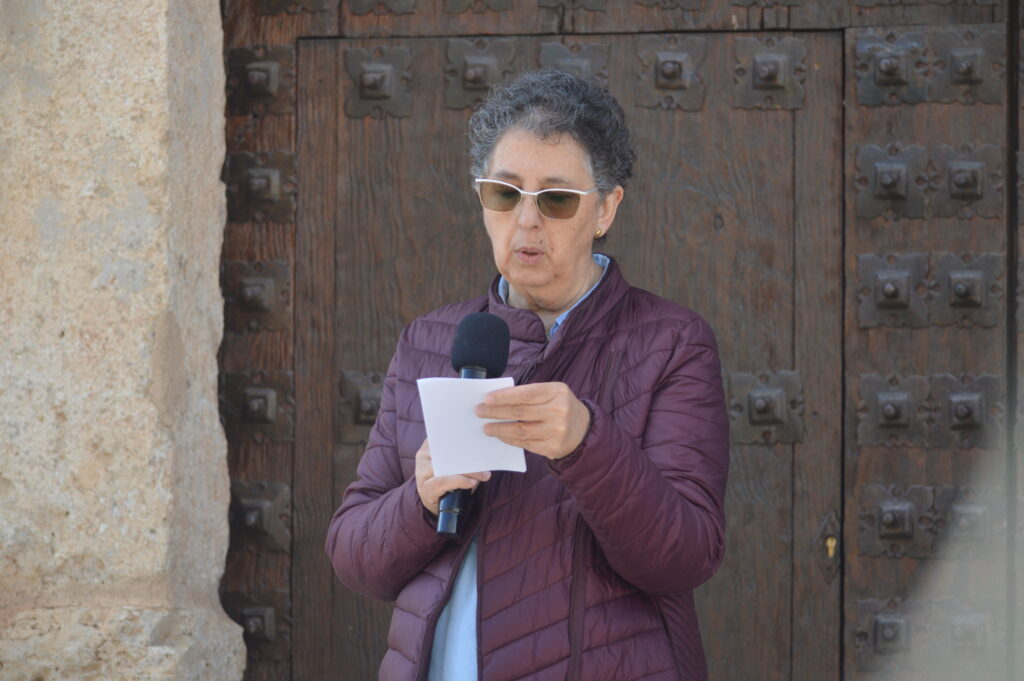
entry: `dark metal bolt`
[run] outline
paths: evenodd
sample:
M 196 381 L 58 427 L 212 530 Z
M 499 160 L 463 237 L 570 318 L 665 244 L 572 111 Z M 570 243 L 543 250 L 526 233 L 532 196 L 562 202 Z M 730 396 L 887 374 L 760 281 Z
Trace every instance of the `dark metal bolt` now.
M 888 188 L 892 188 L 896 186 L 899 180 L 899 173 L 892 170 L 884 170 L 879 177 L 879 181 L 882 186 Z
M 258 509 L 249 509 L 244 515 L 243 521 L 245 526 L 251 528 L 258 526 L 260 523 L 262 512 Z
M 758 76 L 761 80 L 768 81 L 775 81 L 778 75 L 778 64 L 774 62 L 769 62 L 759 66 L 758 72 Z
M 754 408 L 756 412 L 763 414 L 769 411 L 770 404 L 768 400 L 762 397 L 757 397 L 754 402 Z
M 266 400 L 261 397 L 254 397 L 248 401 L 248 409 L 251 414 L 262 414 L 266 409 Z
M 970 521 L 965 517 L 960 517 L 957 523 L 958 530 L 965 531 L 970 528 Z
M 962 189 L 968 188 L 974 186 L 974 177 L 970 172 L 964 171 L 957 171 L 953 177 L 953 182 L 956 187 Z
M 266 85 L 269 79 L 268 74 L 264 71 L 256 69 L 252 69 L 247 72 L 247 82 L 250 86 L 257 87 L 261 87 Z
M 899 61 L 892 57 L 885 57 L 879 61 L 879 70 L 883 73 L 889 76 L 895 75 L 899 70 Z
M 882 630 L 882 637 L 887 641 L 892 641 L 896 636 L 896 632 L 894 628 L 890 626 L 885 626 Z
M 248 183 L 248 189 L 250 193 L 257 194 L 266 192 L 269 187 L 269 182 L 267 178 L 262 176 L 254 176 L 249 178 Z
M 362 413 L 369 413 L 372 408 L 372 403 L 368 400 L 362 400 L 360 404 L 360 409 Z
M 896 521 L 896 517 L 894 513 L 890 511 L 887 511 L 882 514 L 881 520 L 883 525 L 888 526 L 894 525 Z
M 899 418 L 901 411 L 899 406 L 893 403 L 884 403 L 882 410 L 883 417 L 887 420 L 894 420 Z
M 483 67 L 477 66 L 471 66 L 466 68 L 464 76 L 464 80 L 468 83 L 475 85 L 478 85 L 483 83 L 485 79 L 485 71 Z
M 374 91 L 380 91 L 383 87 L 386 74 L 374 72 L 364 72 L 361 77 L 361 84 L 364 89 Z
M 973 411 L 969 405 L 961 403 L 955 406 L 954 412 L 957 419 L 962 420 L 966 420 L 972 416 Z
M 974 69 L 974 66 L 972 61 L 968 59 L 962 59 L 955 64 L 955 71 L 960 75 L 968 75 L 972 73 Z
M 887 298 L 896 298 L 899 293 L 899 289 L 893 282 L 887 282 L 883 285 L 882 290 L 883 296 Z
M 257 285 L 248 285 L 243 287 L 242 292 L 242 299 L 244 303 L 248 305 L 261 304 L 264 302 L 265 290 L 263 286 Z
M 959 298 L 966 298 L 970 296 L 971 290 L 967 284 L 963 282 L 957 282 L 953 287 L 953 291 L 955 296 Z
M 666 61 L 661 63 L 660 70 L 662 76 L 667 79 L 676 79 L 681 75 L 682 69 L 681 64 L 676 61 Z
M 264 629 L 264 625 L 263 618 L 258 616 L 249 616 L 245 618 L 244 627 L 246 632 L 250 634 L 256 634 L 261 633 Z

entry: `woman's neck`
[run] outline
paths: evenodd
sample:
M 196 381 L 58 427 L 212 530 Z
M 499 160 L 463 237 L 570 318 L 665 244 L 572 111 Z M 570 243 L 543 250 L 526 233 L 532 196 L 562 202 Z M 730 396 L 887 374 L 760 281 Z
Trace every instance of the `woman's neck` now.
M 508 304 L 512 307 L 533 311 L 541 319 L 546 332 L 550 333 L 551 328 L 557 318 L 568 310 L 594 286 L 601 279 L 604 269 L 591 258 L 589 264 L 583 271 L 583 275 L 576 278 L 572 287 L 553 294 L 546 291 L 519 290 L 509 282 Z

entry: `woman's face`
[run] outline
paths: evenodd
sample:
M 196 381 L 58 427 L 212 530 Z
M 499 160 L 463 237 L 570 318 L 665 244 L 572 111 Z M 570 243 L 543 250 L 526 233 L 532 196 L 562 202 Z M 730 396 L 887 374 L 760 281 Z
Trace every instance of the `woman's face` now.
M 546 306 L 574 302 L 563 298 L 580 295 L 587 290 L 577 291 L 589 278 L 593 270 L 591 251 L 596 232 L 607 233 L 611 226 L 623 189 L 619 187 L 602 200 L 598 191 L 582 196 L 576 215 L 566 220 L 549 219 L 539 213 L 534 197 L 524 196 L 511 212 L 497 212 L 484 209 L 484 222 L 491 241 L 494 259 L 498 270 L 518 293 Z M 586 151 L 574 138 L 565 134 L 545 139 L 519 129 L 512 129 L 503 134 L 492 153 L 488 166 L 488 178 L 501 180 L 527 191 L 536 191 L 549 188 L 566 188 L 587 191 L 594 187 Z

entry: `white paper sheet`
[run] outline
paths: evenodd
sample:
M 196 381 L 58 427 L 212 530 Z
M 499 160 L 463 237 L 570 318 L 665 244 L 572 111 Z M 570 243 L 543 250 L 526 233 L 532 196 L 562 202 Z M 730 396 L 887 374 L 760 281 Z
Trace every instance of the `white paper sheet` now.
M 511 446 L 494 437 L 484 435 L 483 424 L 497 420 L 479 418 L 475 413 L 475 408 L 489 392 L 515 385 L 511 377 L 491 379 L 427 378 L 417 380 L 435 476 L 502 470 L 526 472 L 524 449 Z

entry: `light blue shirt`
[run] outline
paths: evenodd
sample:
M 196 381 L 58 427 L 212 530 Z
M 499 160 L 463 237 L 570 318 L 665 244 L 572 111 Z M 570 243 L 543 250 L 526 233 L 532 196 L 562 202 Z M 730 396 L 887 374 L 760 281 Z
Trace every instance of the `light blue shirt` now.
M 431 652 L 428 681 L 477 681 L 477 579 L 477 540 L 474 536 L 454 583 L 450 598 L 437 621 Z M 548 334 L 552 338 L 571 311 L 590 295 L 603 278 L 610 261 L 607 256 L 595 252 L 593 259 L 603 270 L 598 282 L 582 296 L 567 310 L 556 318 Z M 510 285 L 502 276 L 498 283 L 498 293 L 507 305 Z

